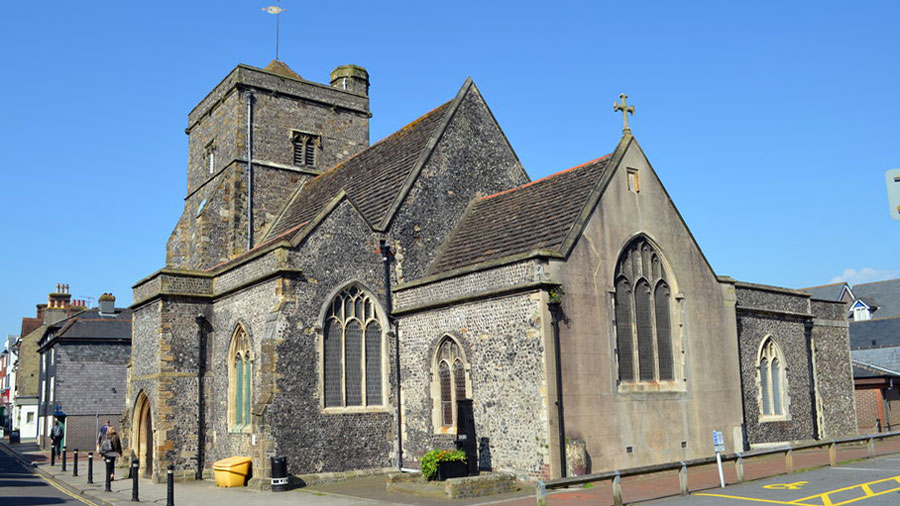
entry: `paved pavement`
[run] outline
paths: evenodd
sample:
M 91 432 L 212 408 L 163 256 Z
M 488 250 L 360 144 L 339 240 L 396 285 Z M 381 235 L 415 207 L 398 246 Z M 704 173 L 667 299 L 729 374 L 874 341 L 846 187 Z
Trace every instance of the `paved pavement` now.
M 795 474 L 785 474 L 785 460 L 781 453 L 744 460 L 745 480 L 757 480 L 738 484 L 733 464 L 725 464 L 726 489 L 718 489 L 718 474 L 714 465 L 690 468 L 688 478 L 691 496 L 680 497 L 677 472 L 667 472 L 621 479 L 626 503 L 635 504 L 649 501 L 668 506 L 696 505 L 705 506 L 759 502 L 800 506 L 836 506 L 850 502 L 875 506 L 900 504 L 900 438 L 877 444 L 877 452 L 880 456 L 873 460 L 861 460 L 867 453 L 865 446 L 849 446 L 838 450 L 837 459 L 844 465 L 834 468 L 822 468 Z M 477 505 L 532 506 L 536 504 L 535 495 L 527 483 L 518 494 L 463 500 L 430 499 L 386 493 L 383 477 L 377 476 L 283 492 L 262 492 L 243 489 L 218 489 L 209 481 L 175 483 L 175 505 L 218 506 L 237 504 L 244 506 L 275 506 L 300 504 L 315 506 L 366 506 L 423 504 L 430 506 L 472 506 Z M 71 459 L 68 472 L 62 472 L 59 464 L 50 467 L 46 454 L 33 444 L 10 445 L 0 443 L 0 505 L 78 504 L 69 496 L 53 488 L 64 489 L 90 506 L 131 506 L 131 480 L 118 480 L 112 483 L 112 492 L 105 492 L 99 464 L 94 475 L 99 484 L 86 484 L 86 465 L 82 457 L 79 477 L 73 477 Z M 547 496 L 547 506 L 612 505 L 612 496 L 609 482 L 601 482 L 590 486 L 551 491 Z M 793 451 L 793 469 L 806 469 L 829 464 L 827 450 Z M 140 484 L 140 502 L 166 503 L 166 486 L 141 479 Z

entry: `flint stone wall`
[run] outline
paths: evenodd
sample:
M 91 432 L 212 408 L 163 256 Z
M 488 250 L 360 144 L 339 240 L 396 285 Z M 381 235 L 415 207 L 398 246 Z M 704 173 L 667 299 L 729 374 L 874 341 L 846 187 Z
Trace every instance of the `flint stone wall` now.
M 816 436 L 816 414 L 812 393 L 812 377 L 809 356 L 809 326 L 812 317 L 793 316 L 784 312 L 809 314 L 809 298 L 805 296 L 753 285 L 737 284 L 735 290 L 737 298 L 737 324 L 747 433 L 750 444 L 812 439 Z M 784 355 L 784 367 L 787 381 L 785 401 L 787 414 L 787 420 L 760 422 L 761 412 L 760 382 L 758 368 L 759 351 L 763 341 L 768 335 L 772 337 Z M 748 307 L 767 310 L 763 312 L 750 309 L 741 309 Z
M 275 393 L 264 415 L 264 424 L 270 428 L 269 436 L 280 453 L 288 456 L 289 473 L 296 474 L 346 471 L 353 469 L 378 468 L 396 465 L 396 449 L 394 351 L 394 339 L 385 333 L 383 344 L 385 364 L 383 370 L 388 380 L 383 393 L 384 405 L 362 412 L 323 412 L 321 364 L 322 321 L 318 318 L 322 308 L 330 304 L 337 291 L 352 285 L 358 286 L 368 292 L 378 304 L 379 314 L 385 314 L 384 266 L 368 226 L 349 202 L 345 200 L 289 255 L 289 266 L 303 270 L 302 277 L 285 289 L 286 295 L 281 311 L 284 323 L 272 329 L 272 335 L 264 338 L 271 341 L 273 353 L 277 358 Z
M 816 315 L 811 332 L 815 348 L 816 383 L 819 394 L 824 403 L 820 430 L 822 437 L 835 438 L 857 435 L 856 407 L 850 348 L 849 327 L 844 315 L 845 305 L 841 302 L 830 302 L 811 300 L 812 312 Z
M 544 369 L 544 352 L 541 322 L 540 292 L 535 291 L 464 304 L 404 316 L 399 319 L 401 359 L 401 374 L 404 384 L 403 424 L 404 442 L 404 465 L 418 467 L 420 458 L 431 449 L 452 448 L 455 435 L 440 433 L 433 417 L 432 381 L 436 381 L 433 360 L 438 345 L 445 335 L 452 335 L 463 348 L 466 357 L 474 405 L 474 415 L 479 446 L 479 464 L 481 468 L 510 472 L 522 477 L 542 477 L 549 460 L 546 396 L 547 387 Z

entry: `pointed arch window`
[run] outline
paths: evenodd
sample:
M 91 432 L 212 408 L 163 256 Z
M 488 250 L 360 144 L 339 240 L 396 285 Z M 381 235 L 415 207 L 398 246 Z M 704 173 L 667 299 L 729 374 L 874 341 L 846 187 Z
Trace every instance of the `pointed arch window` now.
M 773 338 L 767 337 L 760 348 L 757 364 L 759 392 L 759 400 L 761 420 L 785 420 L 788 412 L 787 405 L 788 396 L 784 357 L 779 347 Z
M 228 353 L 228 422 L 230 430 L 238 432 L 247 432 L 251 430 L 252 364 L 250 341 L 244 327 L 239 325 L 234 331 Z
M 615 309 L 615 337 L 619 384 L 646 384 L 675 381 L 676 377 L 674 362 L 674 346 L 672 332 L 671 294 L 670 283 L 659 254 L 645 238 L 639 237 L 624 249 L 616 266 L 614 303 Z
M 458 342 L 450 336 L 445 336 L 438 346 L 434 361 L 434 378 L 432 392 L 434 401 L 435 425 L 437 432 L 451 432 L 456 429 L 457 411 L 457 400 L 471 398 L 471 393 L 469 375 L 465 357 Z
M 323 328 L 323 395 L 325 408 L 380 407 L 384 405 L 383 389 L 385 360 L 384 333 L 379 318 L 380 314 L 372 298 L 365 292 L 356 287 L 351 287 L 340 292 L 332 301 L 327 312 Z

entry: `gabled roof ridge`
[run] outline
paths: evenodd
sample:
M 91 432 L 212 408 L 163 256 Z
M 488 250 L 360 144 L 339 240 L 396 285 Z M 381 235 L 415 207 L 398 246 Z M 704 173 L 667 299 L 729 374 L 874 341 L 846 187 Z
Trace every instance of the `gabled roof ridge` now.
M 489 195 L 481 197 L 477 200 L 485 200 L 504 194 L 509 193 L 526 188 L 533 185 L 543 182 L 560 175 L 579 169 L 591 164 L 605 159 L 610 157 L 613 154 L 611 153 L 605 155 L 581 164 L 576 166 L 565 169 L 548 175 L 542 178 L 505 190 Z
M 836 282 L 834 283 L 830 283 L 819 285 L 800 288 L 800 290 L 807 290 L 828 287 L 840 285 L 845 285 L 849 283 L 845 282 Z
M 280 233 L 280 234 L 270 239 L 266 239 L 249 250 L 238 255 L 232 258 L 219 263 L 204 270 L 204 272 L 214 272 L 225 267 L 250 255 L 266 248 L 283 240 L 292 233 L 297 231 L 310 222 L 306 221 Z
M 874 281 L 863 283 L 858 283 L 853 285 L 854 289 L 861 286 L 865 287 L 866 286 L 882 283 L 891 282 L 900 282 L 900 278 L 891 278 L 893 279 L 888 279 L 884 280 Z
M 327 170 L 309 180 L 311 182 L 331 173 L 342 167 L 359 156 L 389 140 L 395 139 L 407 134 L 412 128 L 426 118 L 451 102 L 452 100 L 443 103 L 415 119 L 394 132 L 356 153 L 338 163 Z M 297 190 L 302 189 L 302 187 Z

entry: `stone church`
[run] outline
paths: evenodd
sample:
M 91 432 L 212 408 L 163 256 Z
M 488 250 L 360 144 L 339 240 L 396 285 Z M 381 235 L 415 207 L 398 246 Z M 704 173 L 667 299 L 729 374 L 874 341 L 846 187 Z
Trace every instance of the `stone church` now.
M 183 213 L 167 243 L 166 266 L 135 284 L 132 353 L 124 424 L 127 444 L 139 456 L 142 474 L 160 480 L 171 462 L 180 478 L 202 477 L 216 459 L 239 455 L 253 457 L 253 484 L 267 482 L 270 456 L 285 455 L 292 474 L 419 466 L 419 458 L 431 449 L 454 446 L 457 399 L 473 398 L 480 467 L 537 479 L 710 456 L 713 430 L 723 431 L 730 452 L 765 443 L 838 436 L 855 431 L 855 411 L 847 329 L 842 304 L 812 299 L 807 292 L 741 282 L 715 274 L 627 125 L 609 154 L 532 182 L 475 84 L 467 79 L 454 97 L 377 143 L 369 144 L 369 73 L 356 65 L 335 68 L 328 86 L 303 79 L 279 60 L 263 68 L 238 65 L 189 113 L 187 186 Z

